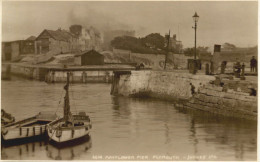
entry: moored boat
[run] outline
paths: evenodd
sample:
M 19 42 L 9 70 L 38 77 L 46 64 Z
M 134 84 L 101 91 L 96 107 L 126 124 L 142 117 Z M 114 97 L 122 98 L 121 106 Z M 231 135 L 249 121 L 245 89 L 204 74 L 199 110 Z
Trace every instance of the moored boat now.
M 47 125 L 49 123 L 57 118 L 56 114 L 45 112 L 40 112 L 40 113 L 32 117 L 12 123 L 2 126 L 1 133 L 2 138 L 5 140 L 10 140 L 26 138 L 38 136 L 43 135 L 46 133 Z
M 48 124 L 48 135 L 51 140 L 60 143 L 71 141 L 79 138 L 82 137 L 89 135 L 89 132 L 92 127 L 91 122 L 89 116 L 87 116 L 85 112 L 81 112 L 78 114 L 73 115 L 70 110 L 69 93 L 69 73 L 67 73 L 67 83 L 64 88 L 66 92 L 66 94 L 64 98 L 64 113 L 63 117 L 52 122 Z

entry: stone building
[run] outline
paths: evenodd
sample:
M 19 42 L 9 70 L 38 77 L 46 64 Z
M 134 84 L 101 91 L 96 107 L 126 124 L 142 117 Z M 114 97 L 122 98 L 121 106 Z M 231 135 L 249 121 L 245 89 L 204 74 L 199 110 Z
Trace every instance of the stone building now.
M 7 42 L 2 42 L 2 60 L 5 61 L 12 61 L 18 58 L 18 56 L 23 55 L 30 54 L 34 54 L 35 52 L 35 37 L 31 36 L 25 40 L 19 40 Z
M 74 34 L 77 39 L 78 46 L 77 46 L 79 51 L 91 50 L 92 49 L 99 50 L 101 47 L 101 35 L 99 31 L 98 31 L 93 27 L 85 28 L 80 25 L 74 25 L 70 26 L 70 33 Z
M 53 30 L 47 30 L 45 29 L 36 39 L 36 48 L 35 46 L 36 52 L 37 54 L 41 54 L 50 53 L 54 54 L 67 53 L 74 51 L 76 51 L 78 47 L 77 46 L 77 39 L 75 35 L 65 30 L 63 30 L 59 29 L 55 31 Z

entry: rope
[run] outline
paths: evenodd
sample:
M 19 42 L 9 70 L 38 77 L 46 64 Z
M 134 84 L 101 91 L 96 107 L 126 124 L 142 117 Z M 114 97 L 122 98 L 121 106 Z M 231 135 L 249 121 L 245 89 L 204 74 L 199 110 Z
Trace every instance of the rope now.
M 53 136 L 56 131 L 57 130 L 53 130 L 53 132 L 50 138 L 49 137 L 49 142 L 51 140 Z
M 53 128 L 55 129 L 51 129 L 54 131 L 53 132 L 50 138 L 49 137 L 49 141 L 50 141 L 56 131 L 56 128 L 60 126 L 59 125 Z
M 59 102 L 58 103 L 57 107 L 55 111 L 55 115 L 60 107 L 58 106 L 60 105 L 63 94 L 63 91 L 62 91 Z

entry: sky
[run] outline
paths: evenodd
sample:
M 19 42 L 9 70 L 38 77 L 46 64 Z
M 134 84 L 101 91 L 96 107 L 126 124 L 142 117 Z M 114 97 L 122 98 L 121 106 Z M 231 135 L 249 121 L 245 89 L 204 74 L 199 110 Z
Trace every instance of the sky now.
M 197 26 L 197 46 L 207 46 L 211 48 L 216 44 L 223 44 L 226 42 L 234 44 L 240 47 L 254 46 L 258 44 L 257 40 L 258 36 L 257 32 L 258 26 L 258 5 L 256 1 L 247 2 L 236 1 L 226 2 L 216 1 L 212 2 L 200 1 L 195 2 L 183 1 L 167 1 L 161 2 L 157 1 L 143 2 L 132 1 L 128 2 L 117 1 L 109 2 L 81 1 L 75 2 L 65 1 L 55 2 L 51 1 L 33 2 L 28 2 L 4 1 L 2 4 L 2 41 L 8 41 L 21 39 L 25 39 L 32 35 L 37 36 L 45 29 L 55 30 L 59 28 L 68 29 L 71 24 L 80 24 L 84 26 L 94 26 L 102 32 L 109 29 L 113 30 L 118 29 L 131 30 L 135 30 L 137 37 L 142 37 L 152 33 L 159 33 L 164 36 L 170 30 L 172 34 L 176 34 L 178 40 L 181 40 L 185 48 L 194 46 L 194 22 L 192 17 L 196 11 L 199 16 L 199 20 Z

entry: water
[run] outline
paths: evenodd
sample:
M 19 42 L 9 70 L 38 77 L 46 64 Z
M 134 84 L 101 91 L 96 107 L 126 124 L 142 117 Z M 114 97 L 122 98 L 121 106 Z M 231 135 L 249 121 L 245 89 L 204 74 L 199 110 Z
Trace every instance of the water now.
M 141 99 L 121 97 L 115 97 L 110 95 L 110 84 L 76 84 L 71 86 L 71 107 L 73 111 L 84 111 L 89 115 L 93 122 L 93 126 L 90 138 L 70 146 L 58 148 L 44 140 L 25 142 L 22 144 L 10 146 L 2 146 L 2 159 L 13 160 L 52 160 L 56 159 L 69 160 L 115 160 L 119 159 L 124 160 L 233 160 L 256 160 L 257 150 L 257 123 L 249 121 L 235 120 L 229 118 L 219 117 L 197 111 L 175 109 L 171 102 L 160 101 L 153 99 Z M 43 82 L 23 80 L 13 80 L 11 81 L 2 81 L 2 106 L 7 112 L 12 114 L 18 120 L 35 115 L 40 111 L 53 111 L 62 114 L 62 102 L 64 94 L 63 89 L 64 84 L 47 84 Z

